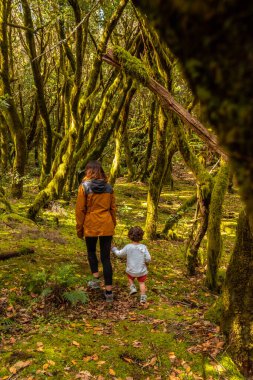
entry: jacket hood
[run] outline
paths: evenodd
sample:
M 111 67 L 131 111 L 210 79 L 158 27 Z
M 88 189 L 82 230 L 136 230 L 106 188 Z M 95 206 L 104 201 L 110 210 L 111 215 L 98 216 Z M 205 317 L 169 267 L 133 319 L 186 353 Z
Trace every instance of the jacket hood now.
M 103 193 L 105 192 L 107 183 L 102 179 L 94 179 L 90 181 L 90 187 L 93 193 Z

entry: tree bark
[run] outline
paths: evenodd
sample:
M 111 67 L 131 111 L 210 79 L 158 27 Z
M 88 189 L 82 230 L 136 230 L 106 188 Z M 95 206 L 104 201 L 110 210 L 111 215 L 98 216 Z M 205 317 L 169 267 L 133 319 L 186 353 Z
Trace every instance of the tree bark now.
M 148 239 L 156 239 L 157 237 L 158 206 L 160 194 L 161 192 L 165 170 L 167 158 L 167 148 L 166 150 L 167 141 L 166 136 L 167 138 L 168 116 L 160 105 L 158 113 L 158 120 L 156 142 L 156 155 L 154 167 L 149 182 L 149 186 L 147 200 L 147 213 L 145 227 L 145 237 Z
M 116 131 L 115 144 L 115 153 L 110 172 L 109 182 L 113 187 L 115 183 L 120 170 L 120 163 L 122 148 L 122 144 L 124 137 L 125 131 L 127 127 L 127 124 L 130 107 L 131 102 L 134 95 L 136 91 L 136 88 L 132 87 L 129 91 L 126 97 L 125 103 L 121 113 L 119 129 Z M 130 82 L 132 83 L 131 79 Z
M 222 331 L 226 334 L 228 343 L 229 350 L 232 354 L 247 379 L 252 379 L 253 375 L 253 332 L 252 328 L 253 320 L 253 296 L 252 298 L 253 290 L 253 217 L 244 209 L 239 216 L 237 231 L 237 237 L 235 247 L 228 267 L 222 296 L 224 309 L 221 322 Z
M 214 291 L 218 291 L 217 274 L 219 266 L 220 259 L 222 252 L 222 238 L 220 229 L 222 214 L 222 208 L 225 194 L 227 189 L 228 183 L 229 169 L 228 164 L 223 163 L 215 179 L 214 187 L 212 192 L 210 205 L 209 212 L 208 224 L 207 241 L 207 263 L 206 284 L 210 290 Z
M 41 173 L 40 184 L 43 185 L 44 180 L 50 173 L 51 168 L 52 152 L 52 133 L 48 110 L 47 105 L 45 100 L 43 79 L 42 79 L 39 61 L 36 57 L 37 57 L 36 47 L 34 35 L 34 27 L 32 18 L 31 11 L 29 4 L 27 0 L 21 0 L 23 11 L 25 27 L 27 28 L 25 33 L 26 37 L 27 44 L 29 48 L 31 68 L 32 68 L 33 76 L 37 94 L 37 101 L 39 109 L 43 127 L 43 147 L 42 168 Z
M 213 188 L 213 181 L 211 176 L 191 150 L 187 140 L 183 129 L 181 125 L 181 121 L 175 115 L 173 126 L 173 130 L 176 137 L 178 148 L 186 164 L 192 172 L 196 179 L 197 183 L 197 206 L 196 219 L 194 222 L 192 232 L 188 240 L 186 253 L 187 267 L 189 275 L 194 275 L 198 262 L 198 251 L 202 240 L 206 232 L 208 224 L 209 207 L 210 203 L 211 195 Z
M 9 50 L 7 32 L 7 22 L 10 10 L 10 2 L 6 0 L 0 1 L 0 75 L 3 93 L 0 94 L 7 96 L 8 108 L 2 111 L 11 134 L 14 144 L 15 152 L 15 156 L 13 164 L 13 178 L 11 190 L 12 196 L 16 198 L 21 198 L 23 194 L 23 177 L 25 172 L 25 168 L 27 156 L 27 152 L 26 139 L 23 126 L 16 107 L 13 96 L 10 82 L 9 63 Z
M 163 236 L 164 235 L 167 235 L 168 231 L 173 228 L 173 227 L 185 214 L 197 201 L 197 196 L 195 193 L 194 195 L 185 201 L 182 206 L 180 206 L 178 210 L 172 215 L 170 215 L 166 222 L 162 231 Z

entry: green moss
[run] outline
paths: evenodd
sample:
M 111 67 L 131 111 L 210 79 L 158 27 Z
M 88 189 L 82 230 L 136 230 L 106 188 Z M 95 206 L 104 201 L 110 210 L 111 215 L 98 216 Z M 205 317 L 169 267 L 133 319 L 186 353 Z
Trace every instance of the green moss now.
M 221 320 L 221 318 L 224 308 L 223 303 L 221 298 L 220 296 L 208 310 L 205 314 L 205 318 L 214 323 L 219 325 Z
M 154 242 L 146 240 L 142 242 L 147 245 L 152 255 L 147 284 L 149 305 L 147 309 L 139 308 L 138 295 L 128 299 L 128 285 L 125 273 L 125 261 L 113 257 L 112 261 L 114 270 L 114 289 L 117 299 L 113 308 L 106 314 L 104 301 L 91 292 L 90 301 L 88 305 L 65 308 L 46 308 L 40 310 L 41 305 L 37 299 L 30 296 L 23 286 L 28 273 L 36 273 L 43 270 L 52 273 L 63 263 L 75 265 L 78 278 L 86 282 L 90 274 L 84 242 L 75 237 L 74 200 L 69 204 L 63 204 L 55 210 L 42 210 L 40 223 L 36 226 L 25 218 L 21 223 L 15 221 L 15 241 L 13 241 L 13 230 L 8 227 L 0 228 L 1 249 L 13 246 L 34 246 L 37 255 L 26 259 L 18 258 L 9 260 L 7 264 L 1 266 L 0 279 L 8 307 L 12 305 L 19 314 L 20 308 L 25 309 L 23 317 L 27 315 L 32 319 L 23 324 L 19 315 L 7 318 L 3 315 L 0 323 L 5 320 L 3 333 L 7 342 L 2 348 L 0 362 L 0 377 L 10 376 L 10 367 L 20 359 L 20 353 L 24 353 L 33 362 L 19 373 L 20 378 L 34 377 L 39 380 L 52 377 L 58 380 L 72 380 L 82 371 L 88 371 L 94 376 L 100 375 L 107 379 L 113 378 L 109 373 L 110 368 L 116 372 L 115 377 L 124 379 L 130 377 L 142 379 L 159 377 L 168 378 L 174 365 L 180 372 L 180 379 L 193 380 L 195 376 L 201 377 L 203 372 L 202 356 L 188 351 L 197 341 L 190 331 L 192 324 L 200 319 L 207 304 L 211 303 L 215 300 L 196 280 L 192 281 L 185 277 L 183 243 L 179 242 L 160 240 Z M 127 232 L 130 225 L 138 224 L 144 227 L 146 206 L 145 202 L 148 188 L 144 184 L 126 183 L 122 178 L 120 183 L 116 183 L 115 190 L 118 206 L 118 222 L 115 239 L 117 245 L 121 248 L 128 243 Z M 159 207 L 159 229 L 168 215 L 163 213 L 163 208 L 178 207 L 192 192 L 191 186 L 176 183 L 176 190 L 169 193 L 167 187 L 161 197 L 171 201 Z M 186 234 L 190 231 L 194 210 L 189 210 L 177 226 L 177 234 Z M 13 205 L 14 212 L 20 211 L 21 217 L 26 211 L 26 205 L 31 201 L 29 188 L 21 206 Z M 221 378 L 216 364 L 206 359 L 207 369 L 215 380 Z M 186 302 L 194 299 L 198 307 L 192 308 Z M 146 365 L 153 357 L 157 357 L 155 366 Z M 172 351 L 177 359 L 176 364 L 168 356 Z M 95 309 L 99 312 L 94 320 L 92 313 Z M 57 228 L 52 216 L 59 218 Z M 7 343 L 12 336 L 17 340 L 13 343 Z M 38 350 L 39 343 L 43 343 L 43 351 Z M 95 360 L 88 358 L 94 355 L 99 357 Z M 186 371 L 188 365 L 191 369 L 192 374 Z
M 124 49 L 118 46 L 117 46 L 113 48 L 113 53 L 122 66 L 125 73 L 136 79 L 140 82 L 145 86 L 147 84 L 149 77 L 148 79 L 148 74 L 146 69 L 141 61 L 137 58 L 133 56 L 128 52 Z

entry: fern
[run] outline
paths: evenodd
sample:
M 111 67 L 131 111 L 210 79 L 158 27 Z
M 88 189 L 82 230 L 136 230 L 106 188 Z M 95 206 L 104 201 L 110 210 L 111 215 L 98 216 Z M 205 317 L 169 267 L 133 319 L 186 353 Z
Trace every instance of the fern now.
M 9 326 L 13 324 L 14 322 L 12 319 L 7 317 L 8 318 L 1 318 L 0 321 L 0 325 L 5 325 Z
M 46 284 L 48 280 L 48 276 L 46 272 L 43 269 L 42 271 L 30 274 L 26 277 L 25 282 L 25 288 L 29 290 L 28 291 L 36 293 L 41 293 L 42 290 Z
M 52 293 L 53 289 L 49 287 L 48 287 L 44 289 L 43 289 L 40 295 L 41 297 L 45 298 Z
M 50 277 L 50 281 L 51 281 L 56 285 L 61 287 L 66 288 L 70 287 L 76 284 L 78 280 L 77 281 L 76 272 L 74 266 L 70 264 L 65 264 L 56 269 L 56 273 L 52 274 Z
M 63 294 L 63 298 L 68 302 L 72 304 L 70 305 L 77 305 L 75 304 L 80 303 L 84 304 L 87 303 L 88 299 L 88 298 L 87 294 L 83 291 L 79 290 L 72 290 L 74 291 L 64 292 Z

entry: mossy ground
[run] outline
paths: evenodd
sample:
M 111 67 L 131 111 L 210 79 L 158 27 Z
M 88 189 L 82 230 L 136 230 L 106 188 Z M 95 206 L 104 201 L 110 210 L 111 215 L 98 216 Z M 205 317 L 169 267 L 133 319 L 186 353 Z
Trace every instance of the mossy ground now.
M 218 327 L 205 319 L 204 315 L 217 298 L 204 287 L 206 239 L 201 248 L 203 265 L 196 277 L 190 278 L 186 275 L 184 259 L 184 247 L 194 214 L 194 210 L 188 212 L 175 228 L 180 240 L 169 240 L 145 241 L 152 256 L 152 262 L 149 267 L 148 292 L 148 306 L 140 307 L 137 296 L 129 297 L 124 262 L 113 257 L 115 302 L 106 305 L 101 291 L 88 291 L 89 301 L 86 305 L 71 306 L 46 302 L 35 294 L 27 292 L 24 287 L 27 274 L 44 270 L 53 273 L 62 262 L 75 264 L 80 281 L 90 276 L 83 242 L 75 237 L 74 199 L 69 203 L 55 202 L 41 213 L 41 220 L 36 224 L 6 213 L 0 221 L 0 251 L 16 250 L 22 247 L 34 248 L 34 254 L 0 262 L 0 282 L 1 286 L 0 307 L 0 379 L 108 379 L 232 379 L 243 379 L 228 356 Z M 118 223 L 114 241 L 120 248 L 128 242 L 127 231 L 130 225 L 140 225 L 144 228 L 146 204 L 147 186 L 139 183 L 128 183 L 119 179 L 115 188 L 118 212 Z M 179 207 L 195 190 L 193 182 L 180 179 L 175 182 L 175 191 L 165 188 L 162 194 L 159 209 L 159 229 L 161 229 L 168 214 Z M 222 228 L 224 240 L 224 253 L 222 261 L 222 269 L 226 267 L 235 239 L 236 218 L 240 208 L 238 194 L 226 195 Z M 13 203 L 13 212 L 23 216 L 38 190 L 31 181 L 27 181 L 24 200 Z M 26 363 L 15 374 L 17 362 Z

